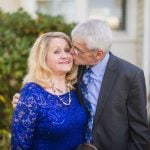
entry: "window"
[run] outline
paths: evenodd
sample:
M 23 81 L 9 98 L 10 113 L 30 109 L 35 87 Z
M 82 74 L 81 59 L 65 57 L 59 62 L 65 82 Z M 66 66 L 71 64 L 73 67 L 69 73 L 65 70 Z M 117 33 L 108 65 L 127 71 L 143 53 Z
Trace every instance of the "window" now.
M 124 30 L 125 28 L 125 15 L 126 5 L 126 1 L 124 0 L 106 0 L 102 1 L 98 0 L 88 0 L 88 17 L 91 18 L 97 18 L 107 21 L 113 30 Z
M 38 12 L 44 13 L 45 14 L 56 15 L 60 15 L 64 16 L 65 20 L 69 22 L 78 22 L 91 18 L 98 18 L 107 21 L 110 25 L 113 30 L 122 30 L 126 29 L 125 20 L 126 22 L 126 0 L 103 0 L 105 1 L 99 0 L 39 0 L 37 1 L 38 7 Z
M 73 19 L 75 15 L 76 10 L 75 12 L 75 0 L 38 0 L 37 3 L 38 8 L 38 12 L 45 14 L 54 15 L 52 16 L 61 15 L 65 18 L 65 20 L 69 22 L 73 22 L 75 20 Z

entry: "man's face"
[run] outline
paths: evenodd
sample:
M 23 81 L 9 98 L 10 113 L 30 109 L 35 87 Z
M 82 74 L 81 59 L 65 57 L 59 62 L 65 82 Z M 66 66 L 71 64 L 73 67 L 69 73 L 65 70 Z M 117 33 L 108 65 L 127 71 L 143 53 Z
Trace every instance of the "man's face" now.
M 73 57 L 74 61 L 76 65 L 85 65 L 92 66 L 98 63 L 97 58 L 96 60 L 97 52 L 98 51 L 91 50 L 90 52 L 90 50 L 86 48 L 85 44 L 80 42 L 80 43 L 75 41 L 71 42 L 73 43 L 73 46 L 71 50 L 71 53 Z

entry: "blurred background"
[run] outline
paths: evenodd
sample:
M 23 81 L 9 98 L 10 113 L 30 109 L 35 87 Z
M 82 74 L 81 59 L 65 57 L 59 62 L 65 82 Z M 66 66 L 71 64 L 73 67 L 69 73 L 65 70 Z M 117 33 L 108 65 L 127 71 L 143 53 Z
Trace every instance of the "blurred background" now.
M 111 51 L 116 55 L 138 66 L 144 70 L 147 89 L 147 97 L 150 102 L 150 0 L 77 0 L 0 0 L 0 120 L 0 149 L 5 150 L 10 150 L 10 126 L 12 111 L 11 99 L 15 92 L 18 92 L 21 87 L 23 77 L 26 73 L 26 64 L 29 51 L 35 39 L 42 33 L 50 31 L 61 31 L 70 35 L 70 33 L 75 24 L 90 18 L 98 18 L 107 21 L 113 30 L 113 45 Z

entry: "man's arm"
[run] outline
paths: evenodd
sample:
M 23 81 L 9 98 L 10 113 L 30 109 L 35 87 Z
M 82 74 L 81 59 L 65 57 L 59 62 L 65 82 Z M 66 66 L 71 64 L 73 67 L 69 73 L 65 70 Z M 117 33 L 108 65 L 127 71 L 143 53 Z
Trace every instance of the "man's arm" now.
M 131 140 L 129 144 L 129 150 L 148 150 L 148 145 L 150 137 L 149 129 L 148 125 L 147 112 L 146 106 L 147 107 L 146 93 L 145 80 L 143 71 L 139 70 L 141 71 L 138 71 L 132 81 L 128 99 L 127 103 L 128 115 L 130 129 L 129 133 L 130 131 Z
M 14 109 L 16 107 L 19 100 L 20 94 L 19 93 L 15 93 L 13 97 L 12 104 Z

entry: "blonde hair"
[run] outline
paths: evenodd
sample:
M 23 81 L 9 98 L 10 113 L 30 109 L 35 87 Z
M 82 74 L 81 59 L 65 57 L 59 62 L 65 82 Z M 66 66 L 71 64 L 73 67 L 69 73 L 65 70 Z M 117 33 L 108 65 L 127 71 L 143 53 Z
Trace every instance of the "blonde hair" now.
M 45 88 L 48 88 L 50 85 L 49 81 L 50 81 L 51 70 L 48 67 L 46 62 L 46 58 L 48 51 L 48 47 L 51 40 L 52 39 L 58 37 L 56 38 L 61 38 L 66 40 L 70 47 L 71 49 L 71 41 L 69 37 L 65 33 L 59 32 L 50 32 L 43 34 L 39 37 L 38 37 L 33 46 L 30 52 L 28 60 L 28 72 L 26 76 L 24 77 L 23 81 L 23 85 L 29 82 L 34 82 L 40 85 Z M 77 78 L 77 65 L 73 64 L 71 71 L 69 71 L 66 75 L 66 80 L 69 84 L 71 89 L 73 89 L 73 87 L 72 85 L 76 82 Z

